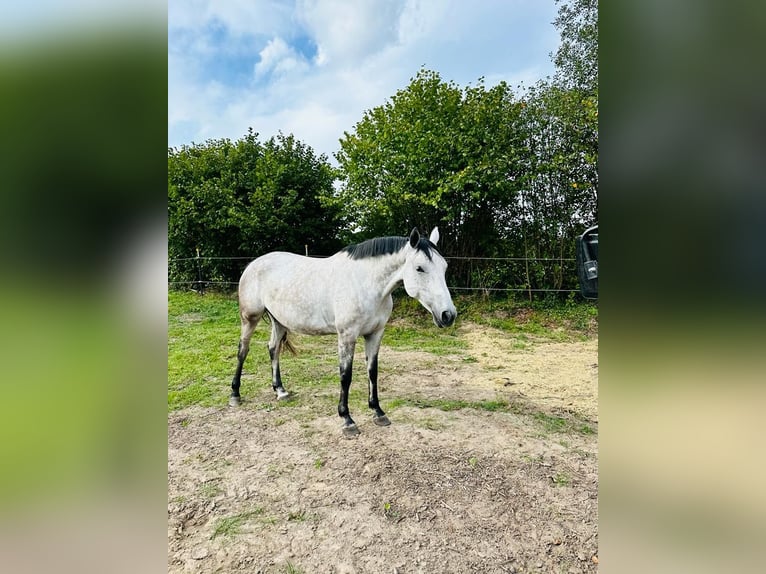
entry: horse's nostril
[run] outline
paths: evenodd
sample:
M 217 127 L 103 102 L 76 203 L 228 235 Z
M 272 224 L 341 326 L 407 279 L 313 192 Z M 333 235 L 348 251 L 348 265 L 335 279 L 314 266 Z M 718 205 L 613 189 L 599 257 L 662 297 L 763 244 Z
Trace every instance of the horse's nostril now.
M 454 320 L 455 316 L 449 311 L 444 311 L 441 316 L 443 324 L 447 326 L 451 325 Z

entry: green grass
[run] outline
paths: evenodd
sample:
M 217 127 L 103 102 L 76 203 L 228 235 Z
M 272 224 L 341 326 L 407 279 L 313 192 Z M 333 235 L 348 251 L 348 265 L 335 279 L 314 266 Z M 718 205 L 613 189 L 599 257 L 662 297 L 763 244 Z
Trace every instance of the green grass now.
M 478 359 L 467 353 L 468 343 L 460 334 L 460 321 L 469 321 L 501 329 L 511 334 L 526 348 L 540 338 L 552 340 L 576 340 L 594 336 L 597 328 L 597 305 L 571 302 L 523 304 L 514 300 L 459 296 L 454 300 L 460 313 L 455 327 L 436 329 L 427 312 L 415 301 L 400 294 L 395 297 L 394 312 L 384 335 L 383 344 L 392 349 L 424 351 L 437 357 L 449 355 L 458 357 L 463 363 L 475 363 Z M 239 324 L 236 296 L 222 294 L 170 291 L 168 295 L 168 410 L 173 411 L 193 405 L 206 406 L 223 406 L 227 404 L 231 381 L 236 365 Z M 283 354 L 281 364 L 282 377 L 293 396 L 291 400 L 276 402 L 271 393 L 271 367 L 266 347 L 271 327 L 263 320 L 254 333 L 242 380 L 242 398 L 250 408 L 292 410 L 288 416 L 277 418 L 280 424 L 299 415 L 314 416 L 316 412 L 335 413 L 338 390 L 337 340 L 334 335 L 316 337 L 291 335 L 298 356 Z M 448 411 L 469 408 L 487 411 L 515 411 L 519 406 L 501 401 L 457 401 L 402 398 L 389 403 L 389 408 L 404 405 Z M 367 391 L 363 365 L 356 363 L 349 401 L 352 412 L 367 411 Z M 557 423 L 542 418 L 538 421 L 545 429 L 555 433 Z M 362 339 L 357 344 L 357 357 L 364 355 Z M 595 432 L 585 424 L 577 432 Z
M 208 406 L 222 406 L 227 404 L 231 381 L 237 363 L 236 356 L 240 330 L 236 300 L 232 297 L 213 293 L 202 295 L 191 292 L 171 292 L 168 298 L 169 315 L 168 322 L 168 409 L 172 411 L 193 405 Z M 289 408 L 302 404 L 302 397 L 321 389 L 331 389 L 334 396 L 337 392 L 337 339 L 333 336 L 313 337 L 291 336 L 300 353 L 296 356 L 282 354 L 281 369 L 286 385 L 295 396 L 292 401 L 271 402 L 271 369 L 267 348 L 271 328 L 265 320 L 257 328 L 251 340 L 250 350 L 243 373 L 241 391 L 245 400 L 253 400 L 260 394 L 266 391 L 270 408 Z
M 289 561 L 287 561 L 285 565 L 285 574 L 302 574 L 303 572 L 300 568 L 294 565 Z
M 420 324 L 410 319 L 397 319 L 386 327 L 383 340 L 383 344 L 393 349 L 409 351 L 421 351 L 440 356 L 459 353 L 469 348 L 467 342 L 460 338 L 455 327 L 438 329 L 431 323 Z
M 571 479 L 566 473 L 560 472 L 555 475 L 556 476 L 551 476 L 551 480 L 555 486 L 566 486 L 571 483 Z
M 465 400 L 413 398 L 405 397 L 387 401 L 385 405 L 389 411 L 394 411 L 402 406 L 423 409 L 435 409 L 447 412 L 470 409 L 492 412 L 506 412 L 530 416 L 545 433 L 566 433 L 595 434 L 595 430 L 586 422 L 581 420 L 577 417 L 563 417 L 540 411 L 534 411 L 530 406 L 501 400 L 463 401 Z M 423 424 L 427 429 L 431 419 L 426 418 Z M 433 423 L 436 427 L 441 428 L 437 423 Z
M 191 292 L 169 292 L 168 304 L 168 408 L 172 410 L 195 404 L 205 406 L 225 404 L 228 394 L 227 389 L 236 364 L 236 356 L 239 333 L 237 303 L 233 298 L 216 295 L 201 295 Z M 254 336 L 250 347 L 257 347 L 259 342 L 268 341 L 268 333 L 262 328 Z M 267 358 L 259 358 L 257 353 L 251 353 L 256 366 L 260 363 L 267 367 Z
M 419 408 L 432 408 L 447 412 L 465 409 L 472 409 L 488 411 L 508 411 L 510 408 L 508 401 L 495 401 L 491 400 L 479 401 L 450 400 L 442 399 L 407 398 L 397 398 L 386 403 L 389 410 L 394 410 L 399 407 L 403 406 L 407 406 Z
M 516 298 L 483 298 L 472 296 L 457 296 L 454 301 L 459 310 L 459 319 L 503 330 L 509 333 L 530 335 L 535 337 L 558 341 L 585 340 L 596 335 L 598 327 L 598 308 L 595 302 L 578 302 L 571 298 L 563 301 L 553 299 L 531 302 Z
M 242 526 L 253 518 L 262 514 L 263 510 L 259 508 L 254 509 L 254 510 L 218 519 L 215 524 L 211 539 L 215 539 L 219 536 L 233 537 L 240 533 Z
M 204 482 L 199 488 L 199 492 L 201 496 L 205 498 L 210 499 L 214 498 L 223 492 L 219 485 L 214 482 Z
M 239 328 L 237 303 L 234 297 L 213 293 L 203 294 L 171 291 L 168 297 L 168 409 L 172 411 L 193 405 L 208 406 L 222 406 L 227 403 L 231 379 L 235 370 Z M 288 409 L 310 403 L 317 409 L 336 409 L 338 389 L 337 338 L 333 335 L 314 337 L 291 334 L 291 339 L 298 350 L 298 355 L 282 354 L 281 366 L 282 377 L 293 396 L 292 400 L 276 402 L 271 401 L 271 367 L 266 347 L 271 327 L 263 320 L 253 335 L 242 379 L 242 398 L 253 401 L 257 395 L 270 402 L 259 406 L 267 408 Z M 437 330 L 428 320 L 419 325 L 409 320 L 387 327 L 383 344 L 400 349 L 416 349 L 439 355 L 463 351 L 468 345 L 457 336 L 455 329 Z M 351 408 L 362 409 L 367 407 L 366 384 L 354 384 L 349 399 Z M 364 367 L 357 364 L 355 368 L 355 382 L 364 378 Z M 357 357 L 364 352 L 361 338 L 357 344 Z
M 568 433 L 575 432 L 588 435 L 595 434 L 595 430 L 587 423 L 577 418 L 562 417 L 542 412 L 537 412 L 533 414 L 533 418 L 539 423 L 543 430 L 549 433 Z
M 385 518 L 392 521 L 397 522 L 402 518 L 401 513 L 397 509 L 395 505 L 390 502 L 385 502 L 383 505 L 383 514 Z

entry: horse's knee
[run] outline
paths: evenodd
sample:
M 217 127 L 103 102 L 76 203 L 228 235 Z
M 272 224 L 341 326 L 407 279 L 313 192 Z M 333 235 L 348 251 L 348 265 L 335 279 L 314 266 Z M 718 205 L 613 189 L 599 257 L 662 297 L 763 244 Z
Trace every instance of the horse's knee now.
M 240 338 L 238 344 L 238 355 L 242 354 L 246 355 L 249 351 L 250 343 L 250 336 L 244 336 Z

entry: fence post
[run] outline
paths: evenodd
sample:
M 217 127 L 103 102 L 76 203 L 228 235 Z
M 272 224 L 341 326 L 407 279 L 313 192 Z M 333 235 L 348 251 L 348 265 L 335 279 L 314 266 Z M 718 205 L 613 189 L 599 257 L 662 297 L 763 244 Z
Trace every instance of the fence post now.
M 204 293 L 204 286 L 202 280 L 201 262 L 200 255 L 200 251 L 199 247 L 196 247 L 196 257 L 198 273 L 198 280 L 197 285 L 200 293 Z

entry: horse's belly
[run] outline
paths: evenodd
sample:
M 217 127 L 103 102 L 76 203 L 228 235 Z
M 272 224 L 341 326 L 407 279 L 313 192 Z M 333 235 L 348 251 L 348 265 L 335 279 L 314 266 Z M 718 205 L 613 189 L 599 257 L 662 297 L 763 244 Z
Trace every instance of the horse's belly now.
M 335 334 L 337 330 L 333 327 L 304 325 L 293 328 L 288 327 L 289 331 L 296 332 L 301 334 L 310 335 L 324 335 Z
M 318 301 L 308 298 L 295 297 L 291 306 L 278 305 L 266 306 L 270 313 L 283 325 L 290 331 L 308 335 L 323 335 L 339 333 L 344 333 L 359 336 L 366 335 L 384 328 L 390 314 L 390 309 L 385 306 L 374 313 L 360 309 L 346 308 L 338 310 L 329 305 L 321 305 Z
M 331 334 L 336 332 L 334 317 L 327 313 L 327 307 L 322 305 L 317 300 L 296 295 L 287 303 L 280 298 L 273 298 L 269 301 L 265 301 L 268 312 L 280 323 L 290 331 L 311 335 Z

